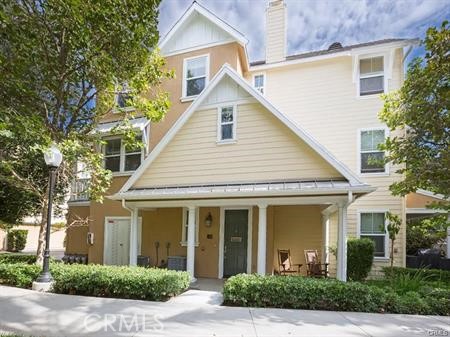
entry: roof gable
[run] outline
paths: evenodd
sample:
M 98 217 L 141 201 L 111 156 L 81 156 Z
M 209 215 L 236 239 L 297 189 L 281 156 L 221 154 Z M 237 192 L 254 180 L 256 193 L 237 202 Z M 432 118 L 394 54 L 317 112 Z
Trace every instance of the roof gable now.
M 162 54 L 166 56 L 201 48 L 208 46 L 222 44 L 236 41 L 245 47 L 248 41 L 242 34 L 216 16 L 205 8 L 194 2 L 172 28 L 165 37 L 161 40 L 159 44 Z
M 287 127 L 298 137 L 329 164 L 353 185 L 361 185 L 363 184 L 346 166 L 341 163 L 307 133 L 278 110 L 257 91 L 252 87 L 233 69 L 228 65 L 224 65 L 201 94 L 196 99 L 177 121 L 141 165 L 124 185 L 119 192 L 124 192 L 130 189 L 143 173 L 147 170 L 150 165 L 160 154 L 163 150 L 192 116 L 207 99 L 224 78 L 228 77 L 234 82 L 243 90 L 244 90 L 279 120 L 283 124 Z

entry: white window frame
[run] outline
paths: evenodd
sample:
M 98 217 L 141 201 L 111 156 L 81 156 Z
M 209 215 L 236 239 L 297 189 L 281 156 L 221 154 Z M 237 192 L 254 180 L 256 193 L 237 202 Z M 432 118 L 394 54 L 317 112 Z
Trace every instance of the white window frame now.
M 129 106 L 121 108 L 118 105 L 118 99 L 120 94 L 123 93 L 128 93 L 133 92 L 129 89 L 120 89 L 119 86 L 116 86 L 114 93 L 114 107 L 111 111 L 115 114 L 125 112 L 134 111 L 135 109 L 135 107 L 133 106 Z
M 389 236 L 387 231 L 387 227 L 388 221 L 386 215 L 386 213 L 390 211 L 387 209 L 358 209 L 357 212 L 357 237 L 361 239 L 361 214 L 368 213 L 384 213 L 385 217 L 385 233 L 383 234 L 362 234 L 364 238 L 365 235 L 379 236 L 383 236 L 385 237 L 384 244 L 385 255 L 383 256 L 374 256 L 374 260 L 383 261 L 388 260 L 390 255 L 389 244 Z
M 388 84 L 387 73 L 386 69 L 387 65 L 386 64 L 389 58 L 386 53 L 376 53 L 372 54 L 367 54 L 359 56 L 357 62 L 357 97 L 362 99 L 375 97 L 378 98 L 380 94 L 387 93 L 388 91 Z M 378 57 L 383 57 L 383 72 L 382 70 L 383 78 L 383 93 L 378 93 L 363 95 L 361 95 L 360 88 L 361 73 L 360 72 L 360 64 L 361 60 L 375 58 Z M 363 78 L 377 77 L 381 75 L 381 72 L 369 75 L 363 75 Z
M 218 106 L 217 111 L 218 111 L 217 116 L 217 144 L 231 144 L 236 142 L 237 140 L 237 133 L 236 135 L 237 127 L 237 105 L 235 104 L 229 104 L 227 105 L 222 105 Z M 221 118 L 222 110 L 223 108 L 227 108 L 232 106 L 233 110 L 233 122 L 228 122 L 222 123 Z M 233 138 L 229 139 L 222 139 L 222 125 L 228 125 L 231 124 L 233 125 L 232 131 L 233 129 Z
M 125 171 L 125 159 L 126 155 L 138 154 L 137 153 L 139 152 L 126 153 L 125 150 L 125 146 L 121 136 L 109 136 L 102 139 L 105 141 L 119 139 L 121 140 L 120 153 L 120 170 L 118 171 L 112 171 L 113 176 L 130 174 L 134 172 L 136 171 Z M 144 148 L 140 149 L 141 157 L 141 166 L 144 160 Z M 104 157 L 106 158 L 106 144 L 102 146 L 102 152 Z M 105 159 L 103 164 L 105 168 Z M 139 133 L 138 137 L 139 135 L 142 137 Z
M 257 72 L 259 73 L 254 73 L 252 76 L 252 87 L 253 87 L 264 96 L 266 95 L 266 86 L 267 88 L 266 81 L 266 73 L 264 72 Z M 261 87 L 257 87 L 256 88 L 255 79 L 258 76 L 263 76 L 263 81 L 264 85 Z M 263 89 L 263 92 L 260 91 L 261 88 Z
M 182 224 L 181 222 L 182 237 L 180 243 L 180 245 L 186 247 L 188 243 L 187 237 L 188 227 L 188 216 L 189 208 L 185 207 L 183 207 L 182 212 Z M 196 232 L 195 241 L 195 247 L 199 246 L 199 207 L 196 208 L 195 225 L 195 234 Z
M 389 163 L 386 163 L 384 167 L 384 172 L 361 172 L 361 133 L 365 131 L 376 131 L 383 130 L 385 133 L 385 139 L 389 137 L 389 130 L 387 127 L 383 126 L 378 126 L 380 127 L 359 128 L 357 131 L 357 171 L 360 176 L 387 176 L 390 174 L 389 171 L 390 168 Z M 385 155 L 386 157 L 386 151 L 384 151 Z
M 188 61 L 195 59 L 202 58 L 206 58 L 205 65 L 205 89 L 209 82 L 210 70 L 210 54 L 208 53 L 209 54 L 205 54 L 187 58 L 183 59 L 183 73 L 182 90 L 182 94 L 181 101 L 189 101 L 195 99 L 198 95 L 187 96 L 187 65 Z M 200 77 L 189 78 L 192 79 L 201 78 L 204 76 L 198 76 Z

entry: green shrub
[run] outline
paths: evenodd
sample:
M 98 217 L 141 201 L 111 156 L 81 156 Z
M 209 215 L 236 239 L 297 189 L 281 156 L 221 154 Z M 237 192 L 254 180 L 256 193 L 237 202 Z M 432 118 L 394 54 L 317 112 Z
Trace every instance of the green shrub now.
M 8 231 L 7 238 L 7 250 L 13 252 L 18 252 L 24 249 L 26 244 L 28 230 L 27 230 L 12 229 Z
M 34 264 L 20 263 L 0 263 L 0 284 L 10 285 L 23 288 L 30 288 L 33 282 L 38 276 L 41 270 L 39 266 Z
M 415 273 L 397 274 L 390 278 L 391 285 L 394 290 L 400 295 L 405 294 L 409 292 L 417 292 L 422 288 L 429 277 L 418 269 Z
M 426 281 L 438 281 L 446 283 L 450 283 L 450 271 L 445 270 L 433 269 L 424 268 L 418 269 L 412 268 L 392 267 L 394 268 L 388 267 L 384 267 L 383 270 L 387 278 L 394 278 L 398 275 L 403 275 L 405 274 L 414 275 L 417 273 L 421 274 L 426 277 Z
M 331 279 L 318 279 L 293 276 L 265 276 L 241 274 L 228 279 L 224 286 L 224 304 L 254 307 L 267 307 L 324 310 L 371 312 L 412 313 L 446 315 L 450 314 L 450 303 L 447 292 L 437 292 L 432 296 L 427 295 L 416 292 L 410 292 L 400 295 L 390 289 L 371 286 L 357 282 L 350 282 L 346 283 Z
M 9 263 L 19 263 L 34 264 L 36 261 L 36 255 L 23 254 L 7 253 L 3 253 L 5 254 L 0 254 L 0 264 L 4 263 L 8 264 Z
M 444 240 L 447 234 L 447 228 L 449 225 L 446 214 L 439 214 L 430 218 L 420 219 L 414 219 L 407 222 L 406 233 L 406 246 L 407 254 L 411 255 L 415 255 L 419 249 L 433 248 L 437 244 L 438 244 Z
M 367 238 L 363 238 L 359 239 L 349 239 L 347 243 L 347 276 L 349 280 L 356 281 L 361 281 L 365 279 L 368 275 L 372 267 L 373 262 L 375 245 L 373 241 Z

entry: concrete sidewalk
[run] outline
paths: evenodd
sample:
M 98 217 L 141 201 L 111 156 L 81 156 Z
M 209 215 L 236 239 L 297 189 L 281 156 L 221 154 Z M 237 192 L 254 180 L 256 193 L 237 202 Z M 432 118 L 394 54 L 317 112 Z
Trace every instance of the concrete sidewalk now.
M 237 307 L 225 307 L 214 304 L 206 304 L 202 301 L 186 301 L 190 296 L 195 297 L 196 291 L 189 291 L 182 297 L 165 303 L 38 293 L 29 290 L 0 286 L 0 330 L 36 336 L 193 336 L 198 337 L 211 336 L 334 336 L 447 336 L 450 332 L 450 317 L 374 314 L 316 311 L 273 309 L 253 309 Z

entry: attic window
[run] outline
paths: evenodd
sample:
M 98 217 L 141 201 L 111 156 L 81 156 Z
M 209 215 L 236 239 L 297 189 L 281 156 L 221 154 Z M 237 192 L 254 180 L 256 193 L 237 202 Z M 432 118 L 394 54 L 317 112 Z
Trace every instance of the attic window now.
M 360 80 L 359 84 L 359 88 L 360 96 L 372 95 L 382 93 L 384 92 L 384 60 L 383 56 L 377 56 L 379 57 L 365 58 L 360 60 L 359 65 Z
M 208 80 L 209 72 L 209 55 L 203 55 L 203 56 L 185 59 L 184 62 L 183 97 L 193 97 L 198 95 L 202 92 L 206 85 Z
M 236 106 L 224 106 L 218 108 L 218 130 L 217 141 L 220 143 L 225 143 L 234 142 L 236 139 Z

